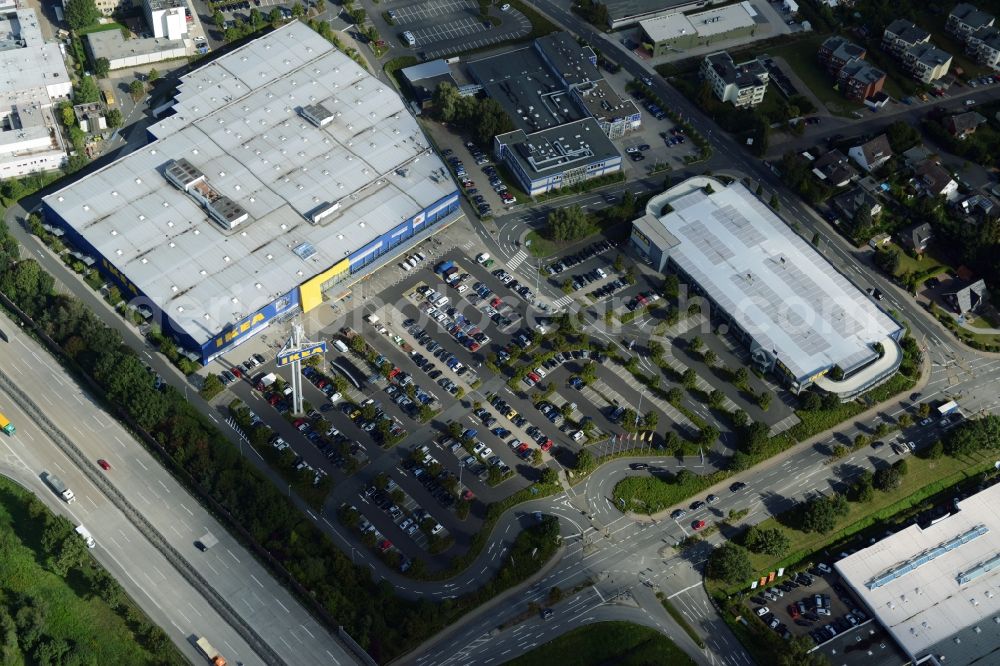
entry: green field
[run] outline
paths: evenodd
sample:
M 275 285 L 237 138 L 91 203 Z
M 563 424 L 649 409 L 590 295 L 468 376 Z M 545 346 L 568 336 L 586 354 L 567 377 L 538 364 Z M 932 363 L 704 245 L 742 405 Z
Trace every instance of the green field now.
M 648 665 L 677 666 L 694 665 L 694 661 L 671 641 L 655 630 L 627 622 L 603 622 L 580 627 L 557 638 L 507 663 L 513 666 L 644 666 Z
M 161 630 L 149 621 L 108 574 L 96 564 L 69 522 L 52 514 L 32 495 L 5 478 L 0 478 L 0 629 L 4 637 L 0 650 L 0 658 L 4 664 L 180 664 L 186 663 Z
M 835 81 L 820 64 L 817 58 L 817 54 L 820 44 L 826 39 L 827 35 L 820 35 L 804 39 L 783 46 L 771 47 L 768 51 L 769 55 L 782 58 L 785 62 L 832 114 L 847 115 L 864 107 L 862 105 L 845 99 L 834 87 Z

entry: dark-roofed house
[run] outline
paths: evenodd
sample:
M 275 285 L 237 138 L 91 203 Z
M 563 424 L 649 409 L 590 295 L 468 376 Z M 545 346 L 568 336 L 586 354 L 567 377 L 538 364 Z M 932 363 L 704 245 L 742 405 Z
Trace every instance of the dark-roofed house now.
M 983 279 L 979 279 L 953 293 L 945 294 L 944 298 L 955 310 L 958 314 L 963 315 L 970 312 L 974 312 L 982 303 L 986 299 L 987 289 Z
M 901 244 L 919 254 L 924 252 L 929 244 L 933 237 L 933 232 L 929 223 L 920 223 L 907 228 L 900 232 L 900 240 Z
M 967 41 L 968 36 L 983 28 L 992 26 L 995 20 L 993 16 L 968 3 L 961 3 L 956 5 L 949 15 L 945 27 L 948 32 L 963 42 Z
M 979 126 L 987 121 L 980 113 L 974 111 L 970 111 L 947 117 L 945 121 L 945 129 L 956 138 L 961 140 L 974 133 Z
M 763 101 L 769 79 L 769 73 L 762 63 L 755 58 L 737 65 L 727 52 L 718 52 L 706 56 L 701 66 L 701 75 L 711 86 L 714 93 L 722 102 L 730 102 L 737 107 L 750 107 L 755 106 Z
M 868 172 L 876 170 L 888 161 L 893 155 L 891 147 L 885 134 L 881 134 L 867 142 L 850 148 L 848 152 L 849 157 L 855 161 L 861 168 Z
M 930 33 L 918 27 L 911 22 L 903 19 L 896 19 L 887 26 L 884 32 L 882 40 L 882 48 L 897 57 L 901 57 L 903 52 L 910 48 L 919 44 L 928 43 L 930 39 Z
M 995 219 L 1000 213 L 1000 208 L 990 196 L 980 193 L 976 193 L 966 198 L 957 205 L 963 213 L 971 218 L 970 222 L 977 223 L 983 221 Z
M 943 197 L 950 202 L 958 197 L 958 183 L 952 178 L 950 173 L 935 160 L 927 159 L 917 164 L 914 169 L 915 173 L 914 181 L 918 188 L 927 195 L 933 197 Z
M 843 95 L 849 100 L 862 101 L 870 98 L 881 92 L 886 80 L 886 73 L 863 60 L 857 59 L 845 64 L 837 74 L 837 81 Z
M 853 221 L 864 215 L 873 220 L 879 216 L 882 211 L 882 206 L 875 195 L 861 187 L 855 187 L 850 190 L 839 195 L 833 199 L 833 206 L 842 213 L 848 219 Z
M 831 36 L 822 43 L 818 51 L 818 59 L 830 75 L 836 76 L 842 67 L 852 60 L 864 58 L 867 50 L 840 36 Z
M 839 188 L 847 185 L 859 174 L 846 156 L 840 150 L 832 150 L 817 158 L 813 164 L 813 173 L 830 186 Z

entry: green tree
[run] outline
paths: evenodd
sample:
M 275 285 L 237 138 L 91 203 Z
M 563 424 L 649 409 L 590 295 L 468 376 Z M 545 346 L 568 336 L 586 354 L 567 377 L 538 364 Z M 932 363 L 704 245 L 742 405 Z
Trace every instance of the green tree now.
M 94 62 L 94 74 L 100 78 L 106 78 L 110 70 L 110 63 L 108 59 L 104 57 L 99 57 Z
M 864 434 L 858 434 L 854 439 L 853 443 L 855 448 L 859 449 L 865 447 L 871 443 L 871 438 Z
M 834 527 L 838 517 L 843 517 L 848 511 L 846 500 L 842 495 L 818 496 L 811 499 L 802 506 L 802 517 L 801 529 L 805 532 L 817 532 L 823 534 L 829 533 Z
M 732 542 L 727 542 L 714 549 L 709 559 L 706 570 L 708 577 L 718 580 L 730 585 L 736 585 L 748 581 L 753 574 L 749 554 L 746 549 Z
M 129 86 L 129 90 L 130 94 L 135 101 L 140 100 L 144 96 L 145 92 L 145 86 L 142 81 L 137 80 L 133 80 Z
M 899 487 L 902 481 L 902 475 L 899 469 L 892 466 L 879 468 L 873 475 L 873 484 L 874 488 L 884 492 L 889 492 Z
M 94 77 L 90 76 L 84 76 L 81 79 L 74 92 L 74 104 L 86 104 L 95 103 L 100 101 L 100 91 L 98 86 Z
M 925 450 L 924 455 L 930 459 L 940 459 L 944 454 L 944 443 L 940 440 L 936 440 Z
M 658 424 L 658 412 L 651 410 L 643 417 L 643 427 L 649 429 L 655 429 Z
M 708 350 L 704 353 L 703 358 L 704 362 L 710 367 L 715 366 L 719 359 L 719 358 L 715 352 L 711 350 Z
M 122 112 L 118 109 L 114 108 L 107 111 L 106 116 L 107 123 L 110 128 L 117 128 L 123 126 L 123 117 Z
M 765 389 L 760 392 L 757 396 L 757 404 L 762 410 L 767 411 L 770 405 L 773 398 L 773 394 Z
M 161 78 L 161 74 L 159 72 L 156 68 L 151 68 L 147 76 L 147 79 L 150 84 L 153 84 Z
M 921 140 L 920 130 L 912 124 L 903 120 L 899 120 L 892 123 L 886 128 L 885 132 L 891 148 L 894 153 L 900 154 L 918 144 Z
M 704 342 L 699 336 L 695 336 L 689 341 L 688 345 L 691 350 L 696 353 L 700 351 L 704 346 Z
M 685 370 L 681 378 L 681 383 L 683 387 L 689 390 L 694 388 L 697 383 L 697 374 L 694 370 L 689 368 L 690 369 Z
M 292 16 L 296 18 L 302 17 L 305 13 L 305 8 L 300 2 L 296 2 L 293 6 L 291 10 Z M 355 18 L 355 23 L 359 24 L 363 23 L 365 17 L 364 10 L 356 10 L 361 12 L 360 20 L 352 15 L 353 18 Z
M 459 111 L 460 101 L 461 98 L 456 87 L 450 83 L 442 82 L 436 88 L 432 98 L 433 107 L 439 119 L 445 122 L 451 122 L 455 120 Z
M 866 470 L 859 475 L 852 488 L 855 501 L 863 503 L 870 502 L 874 497 L 873 475 L 870 471 Z
M 772 209 L 776 211 L 779 209 L 780 205 L 779 198 L 778 200 L 777 194 L 772 194 L 772 195 L 769 201 L 769 204 Z
M 746 412 L 741 409 L 736 409 L 731 413 L 730 417 L 732 424 L 735 428 L 742 428 L 749 422 L 749 418 Z
M 68 0 L 65 4 L 65 19 L 72 30 L 79 30 L 88 27 L 96 23 L 101 14 L 93 0 Z
M 547 221 L 549 233 L 553 240 L 562 241 L 578 240 L 591 234 L 594 230 L 593 222 L 590 216 L 579 205 L 556 208 L 549 213 Z
M 712 390 L 708 397 L 708 404 L 711 409 L 720 409 L 723 405 L 725 401 L 725 394 L 719 390 Z
M 751 526 L 744 535 L 744 546 L 754 553 L 781 556 L 787 552 L 791 544 L 791 540 L 785 532 L 777 528 L 761 528 L 757 526 Z
M 226 20 L 224 14 L 220 10 L 216 9 L 212 15 L 213 21 L 217 29 L 221 30 Z M 272 12 L 272 14 L 277 14 L 280 20 L 280 14 L 279 10 L 275 8 Z
M 739 367 L 735 372 L 733 378 L 733 382 L 735 386 L 742 387 L 746 386 L 749 376 L 747 368 L 743 367 Z
M 680 389 L 675 387 L 668 390 L 666 395 L 667 401 L 671 404 L 676 406 L 676 405 L 680 404 L 683 398 L 683 393 Z
M 944 451 L 952 457 L 971 454 L 986 449 L 994 449 L 1000 446 L 1000 416 L 989 414 L 981 418 L 964 421 L 959 425 L 949 431 L 944 438 Z

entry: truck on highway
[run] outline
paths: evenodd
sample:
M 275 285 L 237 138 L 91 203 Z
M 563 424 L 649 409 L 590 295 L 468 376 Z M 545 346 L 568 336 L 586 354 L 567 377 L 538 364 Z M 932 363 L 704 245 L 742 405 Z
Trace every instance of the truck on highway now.
M 948 401 L 940 405 L 937 409 L 938 416 L 946 416 L 958 410 L 959 406 L 957 402 L 952 400 L 953 401 Z
M 9 435 L 15 435 L 16 429 L 12 423 L 2 414 L 0 414 L 0 430 L 1 430 Z
M 224 657 L 203 637 L 200 637 L 195 641 L 198 648 L 214 666 L 226 666 L 227 663 Z
M 84 540 L 90 549 L 95 548 L 96 543 L 90 532 L 82 525 L 78 525 L 75 530 Z
M 43 471 L 41 475 L 42 479 L 65 501 L 68 503 L 75 501 L 75 497 L 72 491 L 65 484 L 61 479 L 47 471 Z

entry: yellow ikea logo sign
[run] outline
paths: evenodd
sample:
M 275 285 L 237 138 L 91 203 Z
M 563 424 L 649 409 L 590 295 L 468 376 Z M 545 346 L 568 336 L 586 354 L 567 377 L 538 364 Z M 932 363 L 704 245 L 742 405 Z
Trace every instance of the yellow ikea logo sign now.
M 304 349 L 300 351 L 282 356 L 276 357 L 276 366 L 281 367 L 290 364 L 296 361 L 301 361 L 312 356 L 325 353 L 327 349 L 325 341 Z
M 265 320 L 264 314 L 257 313 L 235 326 L 230 330 L 220 335 L 215 338 L 215 344 L 216 348 L 224 346 L 236 338 L 242 335 L 259 323 Z

